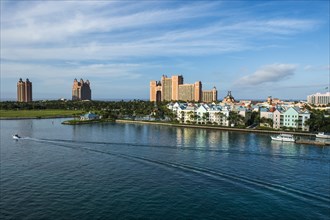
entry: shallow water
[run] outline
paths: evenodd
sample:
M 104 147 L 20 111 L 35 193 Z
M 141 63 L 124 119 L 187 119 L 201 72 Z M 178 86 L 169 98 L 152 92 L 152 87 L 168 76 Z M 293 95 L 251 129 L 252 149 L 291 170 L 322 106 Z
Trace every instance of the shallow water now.
M 330 219 L 330 148 L 271 141 L 269 135 L 170 127 L 155 125 L 121 124 L 99 124 L 72 126 L 62 125 L 62 119 L 45 119 L 41 120 L 1 120 L 1 140 L 0 219 L 189 219 Z M 16 132 L 24 139 L 16 141 L 10 136 Z

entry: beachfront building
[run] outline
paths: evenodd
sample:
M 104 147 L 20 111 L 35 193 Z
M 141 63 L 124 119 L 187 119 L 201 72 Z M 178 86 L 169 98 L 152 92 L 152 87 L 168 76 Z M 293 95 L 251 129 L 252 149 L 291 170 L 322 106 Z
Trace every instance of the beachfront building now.
M 182 123 L 206 124 L 216 124 L 222 126 L 229 126 L 228 115 L 229 117 L 230 107 L 228 106 L 223 106 L 212 104 L 194 104 L 190 103 L 190 104 L 175 102 L 177 103 L 172 103 L 168 104 L 168 108 L 176 115 L 176 120 Z
M 27 79 L 25 80 L 27 81 L 23 81 L 22 78 L 20 78 L 17 84 L 17 101 L 20 102 L 31 102 L 32 100 L 32 82 Z
M 307 101 L 309 104 L 320 105 L 328 105 L 330 102 L 330 92 L 328 92 L 324 94 L 318 93 L 307 96 Z
M 165 101 L 177 101 L 182 100 L 180 101 L 207 102 L 212 102 L 217 100 L 217 91 L 215 87 L 209 91 L 202 91 L 202 84 L 200 80 L 192 84 L 183 84 L 183 75 L 178 75 L 170 77 L 163 75 L 160 81 L 150 81 L 150 101 L 154 102 Z
M 207 124 L 209 121 L 209 111 L 208 113 L 209 107 L 207 105 L 201 104 L 196 110 L 196 123 L 199 124 Z
M 290 107 L 290 108 L 283 112 L 281 115 L 282 128 L 293 128 L 297 130 L 305 131 L 309 131 L 309 126 L 305 125 L 305 122 L 310 118 L 310 114 L 308 110 L 304 111 L 296 107 Z
M 271 108 L 269 109 L 265 108 L 261 108 L 260 111 L 260 118 L 272 119 L 273 123 L 273 128 L 276 129 L 286 129 L 286 128 L 303 131 L 309 131 L 309 126 L 305 124 L 306 122 L 310 117 L 310 112 L 307 110 L 303 110 L 297 107 L 291 107 L 285 108 L 281 106 L 276 106 L 276 108 Z
M 251 119 L 252 111 L 248 108 L 244 106 L 234 106 L 236 107 L 235 110 L 240 115 L 244 118 L 244 122 L 246 123 L 247 121 Z
M 282 124 L 283 122 L 281 120 L 282 109 L 279 109 L 277 107 L 273 113 L 273 119 L 272 117 L 273 123 L 273 128 L 276 129 L 281 129 Z
M 211 107 L 209 111 L 209 120 L 211 124 L 215 124 L 217 125 L 224 126 L 228 127 L 229 125 L 229 119 L 228 121 L 229 113 L 230 111 L 228 106 L 225 106 L 221 107 L 217 105 L 215 105 Z
M 89 112 L 85 114 L 80 116 L 80 120 L 84 120 L 82 121 L 88 120 L 92 120 L 99 119 L 99 116 L 93 113 Z

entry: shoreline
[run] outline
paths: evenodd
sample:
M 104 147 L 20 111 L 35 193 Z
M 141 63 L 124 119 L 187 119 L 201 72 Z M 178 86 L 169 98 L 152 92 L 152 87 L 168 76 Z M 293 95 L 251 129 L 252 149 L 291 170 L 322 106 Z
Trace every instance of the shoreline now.
M 311 137 L 316 135 L 312 133 L 295 132 L 287 131 L 276 131 L 268 130 L 248 129 L 237 128 L 227 127 L 220 127 L 203 125 L 199 125 L 179 124 L 175 124 L 163 122 L 152 122 L 142 121 L 124 120 L 118 119 L 114 122 L 119 123 L 124 123 L 139 124 L 143 124 L 162 125 L 167 126 L 178 127 L 200 129 L 218 130 L 229 131 L 241 132 L 248 133 L 254 133 L 275 134 L 289 134 L 303 136 L 307 136 Z
M 254 133 L 275 134 L 289 134 L 303 136 L 307 136 L 311 137 L 316 135 L 312 133 L 295 132 L 287 131 L 276 131 L 268 130 L 250 129 L 238 128 L 214 126 L 203 125 L 181 124 L 177 124 L 165 122 L 142 121 L 128 120 L 120 119 L 118 119 L 113 122 L 118 123 L 123 123 L 140 124 L 159 125 L 175 127 L 189 128 L 200 129 L 216 130 L 231 131 L 249 133 Z M 72 118 L 75 116 L 46 116 L 44 117 L 0 117 L 0 120 L 16 120 L 35 119 L 45 119 L 66 118 Z
M 62 122 L 61 124 L 66 125 L 80 125 L 89 124 L 106 123 L 115 123 L 115 120 L 111 119 L 107 120 L 102 119 L 98 119 L 96 120 L 67 120 Z
M 62 118 L 72 118 L 75 116 L 64 116 L 58 115 L 60 116 L 42 116 L 26 117 L 0 117 L 0 120 L 17 120 L 32 119 L 47 119 Z

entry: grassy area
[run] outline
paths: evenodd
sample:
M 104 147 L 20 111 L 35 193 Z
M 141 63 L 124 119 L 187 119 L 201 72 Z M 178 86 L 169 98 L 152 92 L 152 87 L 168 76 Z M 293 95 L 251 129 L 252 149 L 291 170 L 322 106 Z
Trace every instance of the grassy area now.
M 0 118 L 39 118 L 58 117 L 69 117 L 75 115 L 79 115 L 83 113 L 82 111 L 70 110 L 52 109 L 49 109 L 45 110 L 0 110 Z

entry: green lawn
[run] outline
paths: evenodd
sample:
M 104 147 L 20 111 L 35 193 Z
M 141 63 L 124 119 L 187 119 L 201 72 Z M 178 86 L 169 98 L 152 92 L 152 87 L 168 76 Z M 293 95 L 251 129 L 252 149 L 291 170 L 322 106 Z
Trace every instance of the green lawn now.
M 0 118 L 34 118 L 32 117 L 38 118 L 57 117 L 66 117 L 75 115 L 79 115 L 83 113 L 82 111 L 72 110 L 64 110 L 52 109 L 48 109 L 46 110 L 0 110 Z

